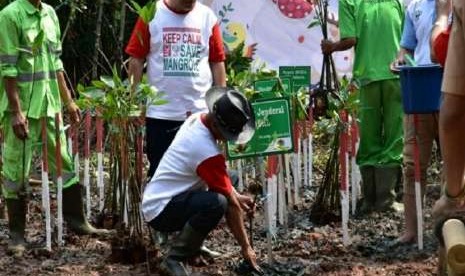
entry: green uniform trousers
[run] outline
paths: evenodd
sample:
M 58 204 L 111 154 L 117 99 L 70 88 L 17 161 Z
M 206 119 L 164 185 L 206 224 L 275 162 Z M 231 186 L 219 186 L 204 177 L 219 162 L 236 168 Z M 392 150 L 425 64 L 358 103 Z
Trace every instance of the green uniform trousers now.
M 2 186 L 3 196 L 8 199 L 17 199 L 19 194 L 26 192 L 26 187 L 29 176 L 33 151 L 37 150 L 42 157 L 42 143 L 41 133 L 42 125 L 42 119 L 28 119 L 29 132 L 29 136 L 26 140 L 25 149 L 23 141 L 17 138 L 14 133 L 11 123 L 11 114 L 5 113 L 3 124 L 4 128 L 3 170 L 4 176 L 4 182 Z M 60 135 L 61 143 L 60 149 L 62 157 L 62 168 L 63 188 L 67 188 L 77 183 L 78 179 L 74 172 L 74 166 L 70 155 L 67 150 L 66 143 L 66 136 L 62 130 Z M 55 122 L 54 118 L 46 118 L 46 127 L 47 137 L 49 173 L 56 177 L 56 147 Z M 60 123 L 60 129 L 63 129 L 63 125 Z
M 403 139 L 403 112 L 401 98 L 400 82 L 396 79 L 375 81 L 361 87 L 359 96 L 360 100 L 359 118 L 360 120 L 360 144 L 357 156 L 357 162 L 359 166 L 370 166 L 383 167 L 400 166 L 402 161 Z

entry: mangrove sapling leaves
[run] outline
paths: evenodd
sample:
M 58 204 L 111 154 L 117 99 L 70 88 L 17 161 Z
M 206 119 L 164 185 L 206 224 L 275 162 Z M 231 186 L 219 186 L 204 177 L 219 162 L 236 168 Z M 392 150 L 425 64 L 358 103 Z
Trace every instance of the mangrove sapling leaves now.
M 114 79 L 108 76 L 101 76 L 100 78 L 101 82 L 107 86 L 107 87 L 111 89 L 115 88 L 115 83 Z
M 149 1 L 146 5 L 142 7 L 136 2 L 132 0 L 130 0 L 131 4 L 134 9 L 135 9 L 137 13 L 144 23 L 148 24 L 154 17 L 156 13 L 156 2 L 159 0 L 153 1 Z

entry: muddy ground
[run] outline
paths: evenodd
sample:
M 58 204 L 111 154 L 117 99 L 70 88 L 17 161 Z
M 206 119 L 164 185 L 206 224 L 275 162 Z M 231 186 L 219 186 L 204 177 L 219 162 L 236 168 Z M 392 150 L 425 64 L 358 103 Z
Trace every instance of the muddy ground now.
M 425 246 L 424 250 L 419 251 L 415 244 L 399 246 L 393 246 L 392 242 L 401 230 L 403 218 L 401 214 L 373 214 L 364 218 L 350 220 L 351 246 L 343 247 L 340 223 L 334 223 L 323 226 L 316 226 L 309 221 L 309 210 L 316 188 L 307 188 L 304 206 L 299 210 L 294 210 L 291 214 L 287 229 L 281 227 L 273 242 L 273 263 L 268 265 L 266 255 L 266 240 L 260 216 L 255 219 L 254 228 L 254 244 L 266 275 L 435 275 L 437 260 L 435 251 L 437 244 L 432 234 L 430 211 L 433 201 L 439 194 L 439 185 L 430 185 L 427 190 Z M 111 262 L 111 250 L 110 241 L 67 234 L 65 247 L 55 249 L 50 255 L 36 249 L 44 242 L 44 229 L 40 215 L 40 196 L 38 192 L 29 205 L 30 213 L 28 217 L 27 239 L 31 246 L 23 259 L 16 259 L 6 254 L 6 248 L 8 233 L 6 220 L 0 220 L 0 275 L 149 275 L 159 275 L 157 268 L 160 258 L 152 257 L 149 262 L 135 265 L 127 265 Z M 241 264 L 240 251 L 231 234 L 226 230 L 223 224 L 209 236 L 206 245 L 225 254 L 207 267 L 192 268 L 194 275 L 248 275 Z

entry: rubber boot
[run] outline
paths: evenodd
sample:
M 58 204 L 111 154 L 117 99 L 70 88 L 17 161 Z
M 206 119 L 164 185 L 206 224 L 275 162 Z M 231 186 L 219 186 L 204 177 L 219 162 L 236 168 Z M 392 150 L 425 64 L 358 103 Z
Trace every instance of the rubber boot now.
M 201 247 L 208 233 L 202 233 L 192 228 L 188 222 L 186 224 L 179 235 L 173 242 L 172 246 L 167 255 L 160 265 L 160 269 L 167 275 L 174 276 L 179 276 L 190 275 L 186 267 L 183 262 L 187 260 L 187 259 L 200 253 Z
M 381 212 L 403 212 L 403 205 L 395 201 L 396 198 L 395 187 L 397 183 L 399 174 L 400 166 L 394 166 L 392 167 L 379 167 L 375 168 L 376 197 L 375 210 Z
M 6 199 L 6 201 L 8 212 L 8 219 L 10 235 L 10 241 L 8 245 L 8 253 L 16 257 L 22 257 L 26 249 L 26 243 L 24 237 L 25 231 L 26 209 L 26 204 L 24 198 L 18 199 Z
M 373 211 L 374 209 L 376 197 L 375 182 L 375 168 L 372 166 L 360 166 L 360 171 L 362 179 L 361 187 L 362 197 L 362 202 L 358 214 L 360 215 L 367 214 Z
M 79 184 L 75 184 L 70 187 L 63 190 L 63 216 L 66 222 L 67 222 L 68 228 L 78 235 L 87 235 L 106 236 L 112 233 L 111 231 L 104 229 L 97 229 L 92 226 L 88 221 L 85 215 L 84 210 L 82 192 L 82 186 Z

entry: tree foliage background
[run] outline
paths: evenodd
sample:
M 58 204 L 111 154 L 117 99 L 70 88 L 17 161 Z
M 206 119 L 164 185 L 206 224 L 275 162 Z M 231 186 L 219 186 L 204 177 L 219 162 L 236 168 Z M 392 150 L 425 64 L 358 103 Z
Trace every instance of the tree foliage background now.
M 44 0 L 42 1 L 54 7 L 59 18 L 61 27 L 63 44 L 63 50 L 62 59 L 71 84 L 75 87 L 78 83 L 87 84 L 93 79 L 100 75 L 111 75 L 112 66 L 115 65 L 125 76 L 124 61 L 127 57 L 124 53 L 124 48 L 128 40 L 136 20 L 137 15 L 130 2 L 125 0 Z M 16 0 L 0 0 L 0 9 L 2 9 L 7 5 Z M 139 5 L 144 5 L 149 1 L 145 0 L 135 0 Z

